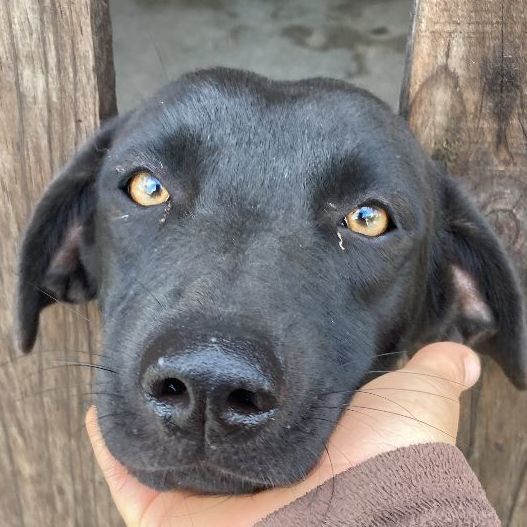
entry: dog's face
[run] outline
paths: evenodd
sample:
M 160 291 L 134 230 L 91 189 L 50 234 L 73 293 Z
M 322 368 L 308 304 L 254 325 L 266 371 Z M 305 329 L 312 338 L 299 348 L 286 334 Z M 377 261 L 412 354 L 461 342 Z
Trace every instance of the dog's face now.
M 19 310 L 22 348 L 29 350 L 35 341 L 40 310 L 54 299 L 79 302 L 98 296 L 104 324 L 104 369 L 99 370 L 97 382 L 107 388 L 97 401 L 102 431 L 111 452 L 145 483 L 160 488 L 184 487 L 210 492 L 243 492 L 292 482 L 304 476 L 318 459 L 344 405 L 372 369 L 384 368 L 391 353 L 442 338 L 458 338 L 490 350 L 519 387 L 526 379 L 524 308 L 515 276 L 495 236 L 455 184 L 428 159 L 402 122 L 374 97 L 347 84 L 324 79 L 281 84 L 247 73 L 218 69 L 189 75 L 167 87 L 144 106 L 107 124 L 54 181 L 37 208 L 22 247 Z

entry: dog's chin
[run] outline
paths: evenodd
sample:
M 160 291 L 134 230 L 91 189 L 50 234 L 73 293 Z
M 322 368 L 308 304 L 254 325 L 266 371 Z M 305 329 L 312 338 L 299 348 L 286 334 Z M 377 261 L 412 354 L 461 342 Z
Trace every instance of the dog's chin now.
M 130 473 L 134 475 L 141 483 L 149 487 L 160 491 L 179 490 L 188 490 L 202 494 L 226 495 L 255 493 L 278 485 L 282 485 L 286 482 L 275 482 L 258 480 L 248 475 L 235 473 L 217 466 L 199 464 L 201 465 L 188 465 L 183 469 L 171 469 L 150 471 L 137 469 L 129 469 Z
M 318 398 L 316 402 L 327 410 L 311 410 L 293 426 L 285 427 L 273 441 L 267 438 L 265 451 L 260 451 L 263 442 L 250 441 L 204 451 L 191 441 L 186 441 L 177 454 L 173 452 L 166 464 L 159 457 L 152 465 L 150 446 L 134 445 L 135 456 L 122 448 L 127 442 L 121 435 L 115 435 L 116 427 L 107 421 L 103 422 L 101 428 L 107 445 L 112 453 L 142 484 L 160 491 L 185 490 L 203 494 L 228 495 L 249 494 L 276 487 L 286 487 L 301 481 L 320 462 L 325 451 L 325 446 L 340 417 L 344 403 L 351 395 L 339 391 Z M 157 451 L 166 453 L 170 450 L 168 446 Z M 310 419 L 312 412 L 318 412 L 314 418 Z M 112 434 L 104 434 L 108 427 Z

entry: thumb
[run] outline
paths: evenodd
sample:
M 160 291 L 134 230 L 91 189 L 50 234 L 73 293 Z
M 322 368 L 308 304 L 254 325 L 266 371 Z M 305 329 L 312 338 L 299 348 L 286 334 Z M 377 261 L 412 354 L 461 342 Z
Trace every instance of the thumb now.
M 417 352 L 403 368 L 386 374 L 374 379 L 357 391 L 332 440 L 356 464 L 380 453 L 413 444 L 435 442 L 456 443 L 459 422 L 460 394 L 475 384 L 480 376 L 480 364 L 478 356 L 470 348 L 456 343 L 442 342 L 428 345 Z M 353 430 L 354 436 L 351 442 L 349 430 Z M 348 430 L 345 435 L 344 428 Z
M 448 391 L 452 396 L 459 397 L 463 391 L 473 386 L 479 379 L 481 372 L 481 366 L 479 358 L 475 352 L 466 346 L 451 342 L 440 342 L 425 346 L 413 356 L 400 373 L 415 373 L 427 377 L 431 380 L 435 379 L 441 383 L 442 389 Z

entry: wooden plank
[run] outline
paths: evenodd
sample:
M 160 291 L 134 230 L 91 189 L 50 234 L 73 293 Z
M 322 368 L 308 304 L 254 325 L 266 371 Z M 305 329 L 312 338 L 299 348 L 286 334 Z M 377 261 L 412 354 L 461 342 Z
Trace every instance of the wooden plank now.
M 6 527 L 78 526 L 82 527 L 120 525 L 120 521 L 96 466 L 83 429 L 86 398 L 76 394 L 89 391 L 90 368 L 62 367 L 60 360 L 93 362 L 96 346 L 93 335 L 98 335 L 95 309 L 54 307 L 47 310 L 35 351 L 27 357 L 20 357 L 15 348 L 13 332 L 14 290 L 16 279 L 16 250 L 30 211 L 46 185 L 75 149 L 99 124 L 100 118 L 115 113 L 115 102 L 108 0 L 3 0 L 0 15 L 0 198 L 0 287 L 2 294 L 0 305 L 0 383 L 2 390 L 0 401 L 0 507 L 1 524 Z
M 433 157 L 445 163 L 453 174 L 462 178 L 467 187 L 473 191 L 481 208 L 503 239 L 518 268 L 523 285 L 527 293 L 527 59 L 527 0 L 416 0 L 414 16 L 408 51 L 407 69 L 401 97 L 401 111 L 420 140 Z M 520 527 L 527 525 L 527 501 L 524 496 L 527 483 L 527 395 L 514 389 L 494 363 L 486 359 L 480 388 L 468 396 L 464 409 L 464 427 L 460 443 L 505 525 Z

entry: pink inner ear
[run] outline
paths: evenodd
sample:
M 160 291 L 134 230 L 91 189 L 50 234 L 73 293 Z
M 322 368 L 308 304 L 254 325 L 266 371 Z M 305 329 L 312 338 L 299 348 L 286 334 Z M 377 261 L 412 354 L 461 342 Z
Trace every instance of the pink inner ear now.
M 79 252 L 79 247 L 81 243 L 84 227 L 80 224 L 73 224 L 68 230 L 61 244 L 50 265 L 50 269 L 59 269 L 72 271 L 78 266 Z
M 491 324 L 495 321 L 491 310 L 483 298 L 472 276 L 462 269 L 454 265 L 452 268 L 452 274 L 460 310 L 463 316 L 468 319 L 475 320 L 488 324 Z

